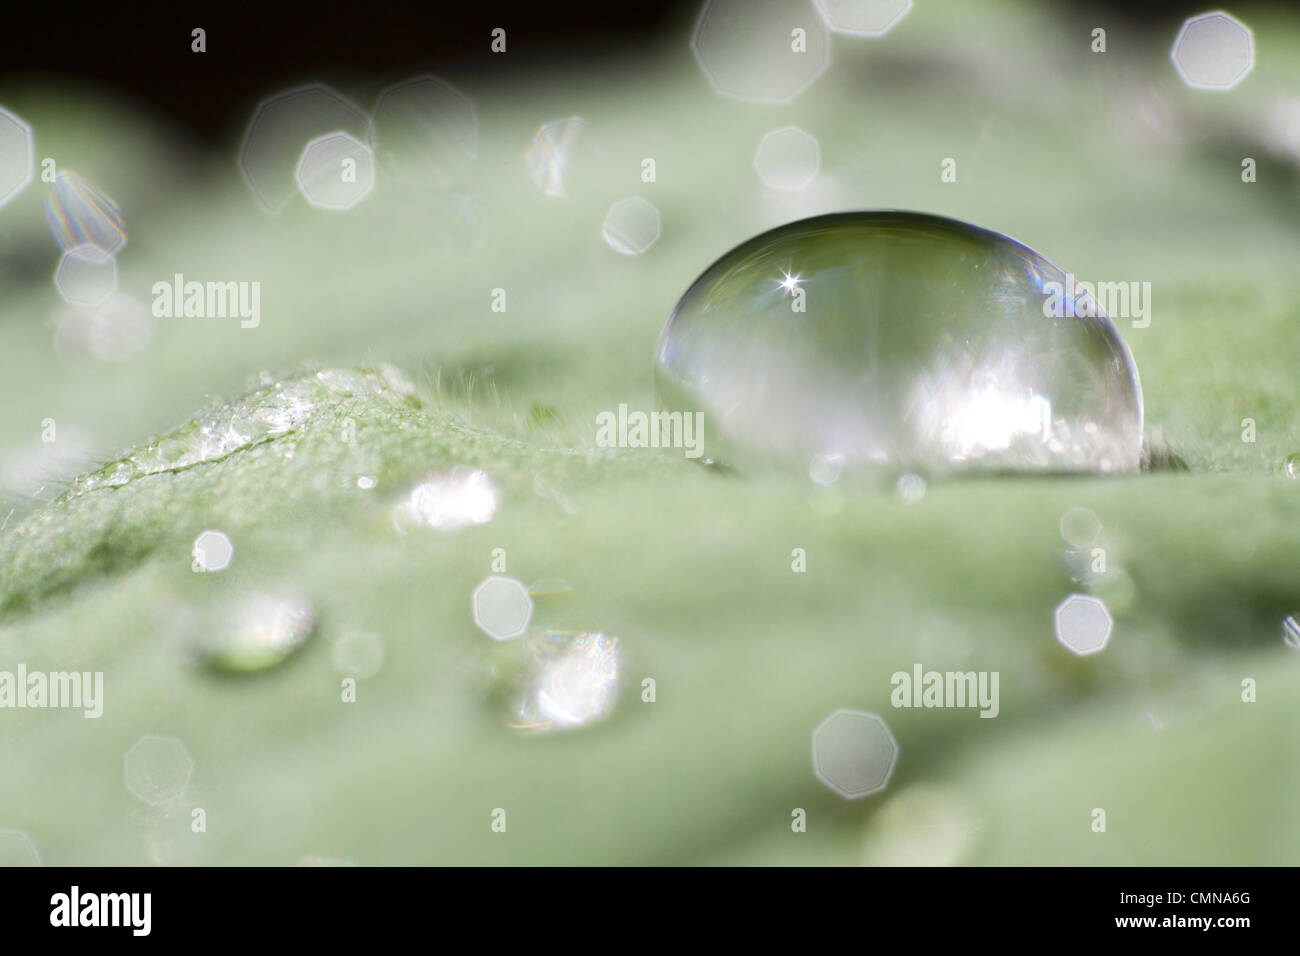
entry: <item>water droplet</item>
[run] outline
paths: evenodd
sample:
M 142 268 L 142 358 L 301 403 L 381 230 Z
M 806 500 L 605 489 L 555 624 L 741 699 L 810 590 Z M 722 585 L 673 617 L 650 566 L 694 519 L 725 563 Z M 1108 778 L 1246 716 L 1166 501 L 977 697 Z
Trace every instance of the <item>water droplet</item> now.
M 1294 615 L 1289 615 L 1284 619 L 1282 627 L 1284 645 L 1294 650 L 1300 650 L 1300 622 Z
M 51 196 L 45 203 L 47 221 L 54 239 L 66 253 L 84 245 L 94 246 L 109 256 L 115 256 L 125 245 L 126 237 L 122 215 L 116 203 L 82 176 L 74 172 L 66 170 L 58 173 L 52 186 Z
M 1284 461 L 1284 470 L 1288 477 L 1292 479 L 1300 479 L 1300 453 L 1296 453 L 1287 457 Z
M 188 786 L 194 770 L 194 761 L 183 742 L 177 738 L 157 735 L 146 735 L 139 738 L 124 756 L 124 777 L 127 790 L 139 800 L 152 806 L 161 806 L 179 798 Z
M 478 469 L 458 468 L 449 473 L 433 476 L 413 489 L 407 498 L 393 509 L 394 527 L 402 534 L 415 527 L 427 527 L 442 531 L 449 531 L 489 522 L 495 513 L 498 502 L 496 489 L 487 473 Z
M 1067 274 L 1034 252 L 1004 236 L 952 220 L 920 214 L 876 211 L 822 216 L 786 225 L 745 242 L 712 265 L 687 291 L 664 328 L 656 352 L 656 386 L 662 408 L 704 413 L 704 454 L 743 467 L 775 462 L 804 469 L 814 455 L 843 455 L 846 471 L 888 464 L 917 471 L 989 470 L 1102 472 L 1136 470 L 1141 453 L 1142 401 L 1135 365 L 1113 323 L 1080 288 L 1066 289 Z
M 555 730 L 585 726 L 608 716 L 617 702 L 620 646 L 618 638 L 594 632 L 574 634 L 553 631 L 530 642 L 531 657 L 520 680 L 521 691 L 514 705 L 511 726 L 529 730 Z
M 376 487 L 377 481 L 374 477 L 362 475 L 357 477 L 356 482 L 358 488 L 362 490 L 371 490 Z
M 257 593 L 238 600 L 205 625 L 200 624 L 191 638 L 192 649 L 203 664 L 215 670 L 239 673 L 261 671 L 279 664 L 307 642 L 315 631 L 316 617 L 312 604 L 300 599 Z
M 376 634 L 365 632 L 352 632 L 339 637 L 333 645 L 331 657 L 335 668 L 342 674 L 359 679 L 368 679 L 378 673 L 382 666 L 385 654 L 385 646 L 383 638 Z

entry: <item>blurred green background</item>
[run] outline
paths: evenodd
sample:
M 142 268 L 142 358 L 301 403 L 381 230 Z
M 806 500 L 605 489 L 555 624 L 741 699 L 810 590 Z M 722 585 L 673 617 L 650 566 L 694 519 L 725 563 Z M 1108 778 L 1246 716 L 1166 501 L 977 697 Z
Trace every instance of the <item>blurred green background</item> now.
M 0 212 L 0 462 L 12 509 L 0 546 L 0 669 L 104 671 L 105 715 L 86 721 L 79 711 L 0 710 L 0 826 L 26 831 L 48 864 L 286 864 L 311 856 L 360 863 L 663 863 L 1290 864 L 1300 855 L 1300 653 L 1282 643 L 1282 619 L 1299 609 L 1300 491 L 1282 462 L 1300 447 L 1295 260 L 1300 229 L 1300 17 L 1273 7 L 1232 9 L 1254 31 L 1255 69 L 1236 89 L 1218 94 L 1184 87 L 1168 59 L 1173 35 L 1042 3 L 920 3 L 884 38 L 833 37 L 830 69 L 790 105 L 762 107 L 717 96 L 692 58 L 688 16 L 677 39 L 618 66 L 553 68 L 532 84 L 446 75 L 477 104 L 476 161 L 444 192 L 386 183 L 348 214 L 317 210 L 298 199 L 277 219 L 262 214 L 236 169 L 238 142 L 210 151 L 127 104 L 42 80 L 0 91 L 0 103 L 32 124 L 37 153 L 87 177 L 121 204 L 130 241 L 119 257 L 120 291 L 148 305 L 152 283 L 173 276 L 262 282 L 262 322 L 164 318 L 118 362 L 87 355 L 75 321 L 54 347 L 62 303 L 51 279 L 59 257 L 40 208 L 50 189 L 38 181 Z M 887 485 L 814 487 L 805 478 L 723 476 L 649 452 L 593 450 L 598 411 L 652 407 L 651 354 L 666 315 L 694 277 L 734 244 L 779 223 L 830 210 L 885 207 L 949 215 L 1013 236 L 1082 278 L 1152 282 L 1152 324 L 1121 327 L 1145 387 L 1148 442 L 1188 465 L 1124 478 L 1006 478 L 931 483 L 920 501 L 901 501 Z M 179 425 L 207 405 L 304 367 L 348 368 L 392 362 L 417 384 L 416 404 L 374 397 L 321 407 L 276 455 L 264 449 L 59 502 L 67 479 Z M 520 654 L 476 629 L 469 596 L 502 547 L 509 574 L 537 588 L 533 625 L 618 635 L 622 696 L 605 722 L 564 732 L 526 734 L 510 727 L 504 682 Z M 175 639 L 256 592 L 307 594 L 320 620 L 313 640 L 283 666 L 240 678 L 195 669 Z M 1100 516 L 1111 572 L 1097 585 L 1116 621 L 1105 652 L 1077 659 L 1053 639 L 1052 611 L 1072 590 L 1057 521 L 1073 505 Z M 842 801 L 812 774 L 811 730 L 840 706 L 881 713 L 901 750 L 889 788 L 865 800 Z M 484 468 L 501 492 L 492 521 L 456 532 L 395 533 L 389 512 L 420 479 L 456 465 Z M 889 676 L 918 662 L 927 669 L 999 671 L 1002 713 L 891 708 Z M 182 798 L 158 809 L 135 800 L 124 784 L 123 755 L 145 733 L 182 739 L 195 765 Z M 764 132 L 795 123 L 820 142 L 820 176 L 800 193 L 766 190 L 751 162 Z M 566 198 L 545 196 L 530 178 L 526 151 L 541 122 L 582 116 Z M 622 257 L 601 239 L 606 209 L 632 195 L 658 207 L 663 234 L 643 256 Z M 357 629 L 384 638 L 384 666 L 344 704 L 330 646 Z M 237 549 L 228 571 L 193 574 L 190 546 L 204 528 L 224 529 Z M 378 91 L 370 77 L 319 76 L 367 109 Z M 1109 27 L 1106 54 L 1089 51 L 1092 27 Z M 944 157 L 958 160 L 958 182 L 939 181 Z M 1257 159 L 1258 182 L 1242 183 L 1242 157 Z M 807 573 L 791 573 L 793 548 L 807 551 Z M 191 809 L 206 810 L 207 832 L 191 832 Z M 791 831 L 793 809 L 807 810 L 807 833 Z M 507 832 L 491 831 L 493 809 L 508 811 Z M 1092 832 L 1093 808 L 1107 810 L 1107 832 Z M 656 159 L 657 181 L 641 182 L 643 158 Z M 57 421 L 58 441 L 41 443 L 44 419 Z M 641 701 L 642 679 L 656 681 L 656 702 Z M 1257 682 L 1257 702 L 1242 702 L 1244 678 Z

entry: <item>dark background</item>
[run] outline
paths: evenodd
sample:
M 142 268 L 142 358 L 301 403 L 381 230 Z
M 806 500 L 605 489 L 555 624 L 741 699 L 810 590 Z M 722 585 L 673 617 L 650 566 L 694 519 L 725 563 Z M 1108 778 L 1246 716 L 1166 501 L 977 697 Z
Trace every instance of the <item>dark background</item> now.
M 342 2 L 338 0 L 204 3 L 104 2 L 97 3 L 13 4 L 3 13 L 0 89 L 52 79 L 87 84 L 97 90 L 128 95 L 209 142 L 227 138 L 242 128 L 251 106 L 265 95 L 285 86 L 347 74 L 396 79 L 417 71 L 447 72 L 451 79 L 489 69 L 504 75 L 637 56 L 651 46 L 687 37 L 704 0 L 604 0 L 600 2 L 548 2 L 544 0 L 464 0 L 418 3 Z M 1138 4 L 1115 1 L 1060 4 L 1076 13 L 1091 11 L 1165 31 L 1186 17 L 1218 7 L 1203 0 L 1151 0 Z M 508 30 L 508 56 L 493 55 L 489 48 L 491 30 L 497 26 Z M 192 28 L 206 28 L 208 52 L 198 56 L 190 51 Z

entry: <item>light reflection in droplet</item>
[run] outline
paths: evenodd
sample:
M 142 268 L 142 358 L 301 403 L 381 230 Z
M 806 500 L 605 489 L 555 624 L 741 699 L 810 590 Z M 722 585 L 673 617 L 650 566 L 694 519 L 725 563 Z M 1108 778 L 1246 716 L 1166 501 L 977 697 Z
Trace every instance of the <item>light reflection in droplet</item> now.
M 487 472 L 476 469 L 458 468 L 449 473 L 433 476 L 413 489 L 407 499 L 395 507 L 393 514 L 394 527 L 402 534 L 416 527 L 427 527 L 443 531 L 455 530 L 469 526 L 483 524 L 491 520 L 498 505 L 498 494 Z
M 609 715 L 617 701 L 620 643 L 618 638 L 595 632 L 575 634 L 551 632 L 533 641 L 532 656 L 523 679 L 523 697 L 517 701 L 511 726 L 535 731 L 573 728 L 588 725 Z

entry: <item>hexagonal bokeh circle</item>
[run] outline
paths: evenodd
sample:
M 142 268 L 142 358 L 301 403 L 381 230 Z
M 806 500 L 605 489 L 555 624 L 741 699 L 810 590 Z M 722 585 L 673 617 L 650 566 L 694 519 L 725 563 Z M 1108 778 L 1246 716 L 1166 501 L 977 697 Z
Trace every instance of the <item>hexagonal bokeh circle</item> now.
M 128 791 L 139 800 L 152 806 L 160 806 L 180 797 L 188 786 L 194 770 L 194 761 L 181 739 L 156 735 L 146 735 L 139 738 L 127 752 L 124 758 L 124 780 Z
M 0 107 L 0 207 L 4 206 L 21 192 L 32 179 L 34 168 L 34 157 L 31 130 L 27 124 L 11 112 Z
M 371 119 L 355 105 L 333 90 L 321 84 L 312 84 L 282 92 L 262 101 L 257 108 L 246 132 L 239 156 L 239 169 L 263 210 L 274 215 L 280 213 L 298 190 L 296 174 L 306 145 L 316 139 L 338 132 L 344 132 L 359 141 L 368 143 L 372 140 Z
M 373 112 L 376 148 L 386 173 L 408 183 L 445 189 L 460 176 L 478 154 L 478 127 L 477 110 L 472 100 L 457 88 L 435 76 L 427 74 L 404 80 L 381 91 Z
M 336 132 L 311 141 L 305 148 L 297 168 L 295 177 L 301 191 L 310 204 L 319 208 L 343 211 L 353 208 L 374 189 L 374 157 L 369 147 L 344 132 Z
M 643 254 L 659 239 L 661 232 L 661 218 L 657 207 L 641 197 L 631 196 L 617 201 L 610 206 L 602 226 L 602 234 L 608 246 L 623 255 L 633 256 Z
M 118 289 L 118 276 L 115 258 L 96 246 L 87 244 L 79 246 L 64 253 L 56 270 L 54 281 L 62 297 L 70 304 L 88 307 L 103 305 Z
M 1076 655 L 1085 656 L 1099 652 L 1105 648 L 1113 629 L 1113 620 L 1104 602 L 1095 596 L 1082 594 L 1069 595 L 1054 611 L 1054 621 L 1057 640 Z
M 480 583 L 473 593 L 472 602 L 474 620 L 478 627 L 496 640 L 507 640 L 521 636 L 526 632 L 533 610 L 533 602 L 525 586 L 517 579 L 501 576 L 490 576 Z
M 234 553 L 234 547 L 229 537 L 222 531 L 208 529 L 199 534 L 195 540 L 192 550 L 192 557 L 202 571 L 214 572 L 224 570 L 230 566 Z
M 756 149 L 753 162 L 756 171 L 763 183 L 770 188 L 788 191 L 797 191 L 809 185 L 818 174 L 820 162 L 819 144 L 815 138 L 798 127 L 791 126 L 770 131 L 764 135 Z
M 709 0 L 704 5 L 692 37 L 692 49 L 698 64 L 718 94 L 753 103 L 788 103 L 801 94 L 827 69 L 830 61 L 829 34 L 817 10 L 809 3 L 791 3 L 786 0 Z
M 880 36 L 892 29 L 911 9 L 913 0 L 814 0 L 818 10 L 829 29 L 837 33 L 859 36 Z
M 899 748 L 885 721 L 875 713 L 840 708 L 828 716 L 814 731 L 812 737 L 812 758 L 815 775 L 828 787 L 846 799 L 855 799 L 871 795 L 885 789 L 896 765 Z
M 1214 12 L 1191 18 L 1185 22 L 1175 40 L 1171 53 L 1172 62 L 1186 84 L 1195 88 L 1218 90 L 1227 90 L 1238 84 L 1253 68 L 1253 38 L 1250 29 L 1226 13 Z

